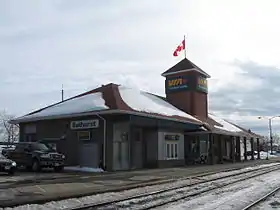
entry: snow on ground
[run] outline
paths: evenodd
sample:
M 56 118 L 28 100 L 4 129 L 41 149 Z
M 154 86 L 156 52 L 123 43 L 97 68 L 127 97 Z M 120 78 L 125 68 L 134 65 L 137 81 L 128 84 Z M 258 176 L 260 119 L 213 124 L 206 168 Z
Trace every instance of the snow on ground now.
M 63 168 L 65 169 L 64 170 L 68 171 L 72 171 L 87 172 L 103 172 L 105 171 L 99 168 L 82 167 L 78 166 L 68 166 Z
M 93 203 L 97 203 L 127 198 L 135 195 L 139 195 L 144 194 L 148 192 L 153 192 L 158 191 L 164 189 L 168 189 L 187 185 L 195 183 L 201 181 L 194 178 L 184 179 L 177 179 L 176 181 L 164 184 L 157 185 L 138 188 L 127 190 L 120 192 L 116 192 L 99 194 L 91 196 L 87 196 L 80 198 L 67 199 L 59 201 L 53 202 L 49 202 L 43 205 L 38 205 L 34 204 L 21 206 L 14 208 L 15 210 L 26 209 L 32 210 L 43 209 L 59 209 L 72 208 L 77 207 L 83 204 L 84 205 Z M 203 179 L 217 178 L 244 171 L 261 168 L 268 167 L 280 164 L 280 163 L 272 163 L 270 164 L 266 164 L 260 165 L 253 167 L 249 167 L 237 170 L 225 172 L 216 173 L 211 175 L 204 176 Z
M 185 209 L 200 210 L 208 210 L 212 209 L 219 210 L 239 210 L 250 204 L 252 202 L 258 199 L 278 186 L 280 186 L 280 171 L 277 171 L 266 174 L 247 180 L 206 193 L 203 194 L 196 197 L 192 197 L 191 199 L 175 203 L 170 204 L 170 206 L 161 207 L 160 209 L 177 210 Z
M 108 109 L 102 96 L 102 92 L 99 92 L 95 93 L 87 94 L 87 95 L 72 99 L 66 101 L 42 110 L 42 111 L 29 115 L 28 115 L 15 119 L 18 120 L 33 118 L 40 117 L 53 116 L 67 114 L 95 111 Z
M 260 159 L 266 159 L 268 155 L 269 160 L 271 158 L 279 157 L 280 155 L 279 153 L 275 153 L 272 155 L 271 156 L 270 152 L 266 153 L 268 152 L 260 151 Z M 251 156 L 249 155 L 247 155 L 247 159 L 250 160 L 251 158 Z M 244 160 L 244 156 L 242 154 L 241 159 L 242 160 Z M 257 155 L 254 155 L 254 158 L 257 159 Z M 257 153 L 257 151 L 254 152 Z
M 216 128 L 232 132 L 242 132 L 242 130 L 230 123 L 229 123 L 222 119 L 212 114 L 208 114 L 209 117 L 211 118 L 215 121 L 222 125 L 224 127 L 217 126 L 215 125 Z
M 280 192 L 279 192 L 274 195 L 275 196 L 270 197 L 270 198 L 259 205 L 255 207 L 254 206 L 254 210 L 273 210 L 280 209 Z
M 261 150 L 260 155 L 261 159 L 266 159 L 266 158 L 268 154 L 268 158 L 279 157 L 275 154 L 271 155 L 272 154 L 262 151 Z M 257 157 L 257 156 L 256 155 L 256 157 Z
M 121 96 L 121 97 L 128 106 L 135 110 L 150 113 L 155 113 L 164 115 L 169 116 L 175 116 L 175 115 L 183 117 L 194 120 L 200 122 L 199 120 L 188 114 L 178 109 L 166 101 L 156 96 L 146 92 L 140 90 L 119 86 L 119 92 Z

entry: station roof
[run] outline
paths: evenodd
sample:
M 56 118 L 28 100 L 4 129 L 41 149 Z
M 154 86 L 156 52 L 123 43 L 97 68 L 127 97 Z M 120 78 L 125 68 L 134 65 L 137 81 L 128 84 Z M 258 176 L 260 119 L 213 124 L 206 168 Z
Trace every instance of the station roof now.
M 192 116 L 176 108 L 165 100 L 147 92 L 111 83 L 81 94 L 61 102 L 56 103 L 15 119 L 10 122 L 15 123 L 19 123 L 50 119 L 55 119 L 82 116 L 99 113 L 99 114 L 122 113 L 132 114 L 177 121 L 182 122 L 200 125 L 204 124 L 203 122 Z
M 43 108 L 37 110 L 21 117 L 12 120 L 11 123 L 19 123 L 32 122 L 41 120 L 45 120 L 67 118 L 100 114 L 129 114 L 161 119 L 170 120 L 185 123 L 194 124 L 204 128 L 204 130 L 223 135 L 233 136 L 260 137 L 260 136 L 245 129 L 235 124 L 221 118 L 213 114 L 208 114 L 208 118 L 205 119 L 198 116 L 193 116 L 180 110 L 168 102 L 165 97 L 160 96 L 136 89 L 131 88 L 111 83 L 89 91 Z

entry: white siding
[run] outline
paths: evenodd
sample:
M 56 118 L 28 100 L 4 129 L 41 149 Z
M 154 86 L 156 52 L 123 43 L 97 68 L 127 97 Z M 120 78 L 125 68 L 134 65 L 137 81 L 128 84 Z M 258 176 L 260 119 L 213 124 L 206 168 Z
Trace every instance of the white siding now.
M 184 159 L 184 136 L 183 132 L 177 132 L 179 133 L 171 132 L 173 133 L 169 132 L 160 131 L 158 134 L 158 160 L 167 160 L 166 153 L 166 141 L 164 137 L 166 134 L 171 135 L 179 135 L 178 146 L 178 158 L 179 160 Z

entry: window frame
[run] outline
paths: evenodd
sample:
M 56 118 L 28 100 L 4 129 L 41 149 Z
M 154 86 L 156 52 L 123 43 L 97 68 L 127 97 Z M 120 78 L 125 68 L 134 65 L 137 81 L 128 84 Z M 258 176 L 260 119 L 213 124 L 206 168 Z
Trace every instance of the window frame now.
M 179 142 L 170 141 L 166 141 L 165 144 L 165 154 L 166 160 L 178 160 L 179 158 Z

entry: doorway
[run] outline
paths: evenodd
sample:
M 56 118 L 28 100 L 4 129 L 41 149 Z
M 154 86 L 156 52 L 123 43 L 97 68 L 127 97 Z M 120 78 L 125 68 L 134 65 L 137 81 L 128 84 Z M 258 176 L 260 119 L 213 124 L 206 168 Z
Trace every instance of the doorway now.
M 129 169 L 129 142 L 128 129 L 126 129 L 126 124 L 115 124 L 114 127 L 113 149 L 113 170 L 125 170 Z

